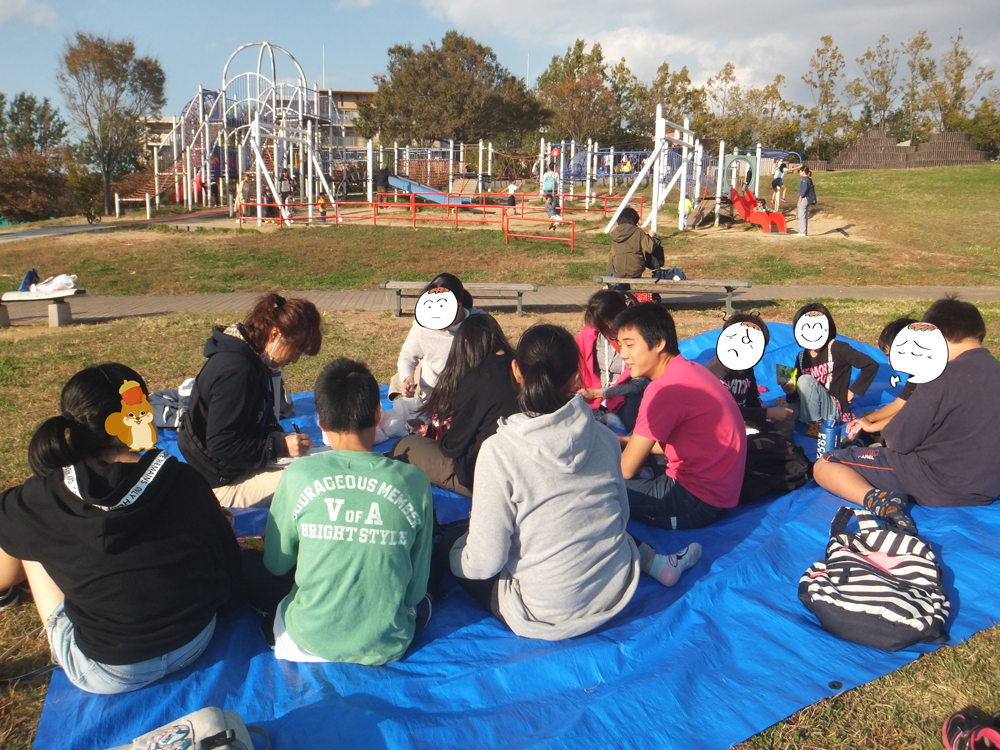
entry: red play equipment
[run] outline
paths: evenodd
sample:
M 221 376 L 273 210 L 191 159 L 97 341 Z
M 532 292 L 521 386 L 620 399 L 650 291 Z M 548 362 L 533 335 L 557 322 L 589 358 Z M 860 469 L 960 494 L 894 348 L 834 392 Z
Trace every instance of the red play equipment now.
M 783 234 L 788 233 L 784 217 L 780 212 L 763 210 L 759 209 L 757 199 L 751 190 L 746 189 L 741 196 L 736 190 L 732 189 L 730 195 L 731 202 L 739 216 L 745 221 L 761 226 L 764 233 L 776 232 Z

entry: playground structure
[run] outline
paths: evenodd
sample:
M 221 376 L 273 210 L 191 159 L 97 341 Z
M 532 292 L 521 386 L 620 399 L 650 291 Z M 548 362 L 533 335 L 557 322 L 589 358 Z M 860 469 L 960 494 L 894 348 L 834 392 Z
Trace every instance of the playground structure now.
M 697 228 L 711 206 L 710 183 L 716 177 L 715 207 L 721 206 L 723 179 L 732 201 L 733 191 L 728 174 L 733 162 L 721 146 L 719 160 L 705 155 L 686 118 L 683 125 L 666 122 L 658 105 L 653 151 L 636 151 L 602 147 L 592 140 L 582 143 L 541 139 L 537 157 L 503 154 L 486 141 L 470 144 L 449 142 L 425 147 L 368 143 L 364 149 L 343 147 L 346 117 L 338 109 L 331 92 L 310 84 L 300 64 L 287 50 L 265 41 L 241 45 L 226 61 L 219 90 L 200 89 L 158 144 L 151 145 L 151 172 L 132 194 L 120 200 L 146 202 L 147 215 L 165 193 L 188 208 L 229 203 L 231 213 L 241 221 L 296 223 L 397 220 L 460 223 L 496 224 L 512 237 L 525 233 L 511 230 L 510 221 L 548 221 L 530 215 L 544 212 L 542 202 L 528 204 L 529 193 L 516 193 L 517 206 L 505 208 L 506 186 L 516 180 L 539 179 L 538 198 L 543 197 L 540 177 L 553 163 L 561 179 L 557 192 L 561 215 L 581 211 L 608 217 L 608 200 L 616 200 L 616 188 L 629 186 L 608 228 L 641 186 L 653 185 L 652 211 L 639 199 L 639 213 L 656 229 L 658 213 L 674 186 L 679 190 L 678 229 Z M 741 195 L 732 204 L 741 218 L 759 223 Z M 235 62 L 256 52 L 256 66 L 237 74 Z M 278 185 L 287 169 L 295 188 L 282 196 Z M 293 72 L 294 84 L 279 80 L 279 61 Z M 433 205 L 445 211 L 444 217 L 417 217 Z M 758 145 L 756 176 L 760 178 L 760 149 Z M 554 235 L 531 235 L 555 240 Z

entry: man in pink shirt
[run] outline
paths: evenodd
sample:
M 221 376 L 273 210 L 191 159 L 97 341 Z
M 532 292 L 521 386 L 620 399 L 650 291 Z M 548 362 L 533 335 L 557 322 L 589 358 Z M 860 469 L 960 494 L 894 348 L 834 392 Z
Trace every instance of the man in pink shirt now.
M 679 353 L 676 331 L 671 315 L 660 305 L 649 303 L 629 307 L 615 318 L 622 359 L 630 368 L 633 377 L 648 377 L 652 381 L 644 393 L 633 435 L 620 438 L 623 448 L 621 463 L 629 497 L 631 517 L 657 527 L 672 529 L 700 528 L 717 520 L 727 508 L 737 506 L 746 462 L 746 435 L 744 422 L 734 399 L 720 381 L 702 365 L 685 360 Z M 649 459 L 653 473 L 649 479 L 639 476 Z

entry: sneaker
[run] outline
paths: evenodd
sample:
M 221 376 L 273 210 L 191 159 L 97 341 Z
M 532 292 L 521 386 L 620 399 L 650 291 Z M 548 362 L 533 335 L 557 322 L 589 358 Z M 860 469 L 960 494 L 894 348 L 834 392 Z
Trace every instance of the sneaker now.
M 794 235 L 798 237 L 803 237 L 808 236 L 804 233 L 800 232 Z
M 16 607 L 20 602 L 20 597 L 19 592 L 16 587 L 11 587 L 4 591 L 0 591 L 0 612 Z
M 995 728 L 985 724 L 986 718 L 979 709 L 972 707 L 967 707 L 947 718 L 942 728 L 942 739 L 946 750 L 985 750 L 1000 747 L 1000 732 Z

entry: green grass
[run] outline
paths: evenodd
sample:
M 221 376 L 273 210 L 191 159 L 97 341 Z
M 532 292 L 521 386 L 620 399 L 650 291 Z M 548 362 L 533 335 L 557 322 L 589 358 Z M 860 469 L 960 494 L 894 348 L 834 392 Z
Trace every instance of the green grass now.
M 374 289 L 383 279 L 426 279 L 446 268 L 474 281 L 535 282 L 541 285 L 589 285 L 591 274 L 581 267 L 604 267 L 611 240 L 601 232 L 605 223 L 599 215 L 568 214 L 577 224 L 575 252 L 567 244 L 514 238 L 507 246 L 500 230 L 422 224 L 415 230 L 401 221 L 374 227 L 357 224 L 262 231 L 226 229 L 190 232 L 164 228 L 128 229 L 0 244 L 0 262 L 13 284 L 21 269 L 36 268 L 45 275 L 63 272 L 78 274 L 79 284 L 100 295 L 250 291 L 278 289 Z M 1000 164 L 959 168 L 815 173 L 819 201 L 808 238 L 763 236 L 758 228 L 738 221 L 731 229 L 676 233 L 672 208 L 662 211 L 660 226 L 669 265 L 682 267 L 690 278 L 740 278 L 760 284 L 912 285 L 981 286 L 1000 283 Z M 795 178 L 790 178 L 789 195 L 795 195 Z M 530 228 L 546 235 L 545 223 Z
M 123 360 L 138 370 L 153 390 L 175 386 L 198 371 L 202 362 L 202 346 L 212 325 L 231 322 L 226 315 L 171 315 L 65 328 L 16 328 L 0 335 L 0 423 L 5 424 L 5 440 L 0 443 L 0 487 L 7 487 L 27 479 L 26 449 L 32 433 L 44 419 L 58 412 L 59 391 L 68 378 L 83 366 L 108 360 Z M 949 713 L 971 702 L 992 710 L 1000 709 L 1000 628 L 993 627 L 955 648 L 943 648 L 877 681 L 810 706 L 740 745 L 741 750 L 798 750 L 916 748 L 938 750 L 941 720 Z M 394 370 L 397 353 L 411 324 L 410 318 L 393 318 L 389 312 L 340 312 L 324 314 L 324 342 L 319 357 L 305 358 L 285 371 L 293 391 L 310 390 L 322 364 L 337 356 L 349 356 L 367 361 L 380 382 L 386 382 Z M 48 678 L 0 689 L 0 748 L 30 748 L 42 709 Z M 927 302 L 881 300 L 875 301 L 825 300 L 844 335 L 874 344 L 884 322 L 901 315 L 921 315 Z M 513 343 L 527 326 L 542 321 L 555 322 L 576 332 L 581 324 L 580 312 L 526 315 L 500 314 L 496 316 Z M 48 648 L 44 636 L 32 639 L 0 667 L 0 678 L 23 674 L 48 662 Z M 33 605 L 25 604 L 0 614 L 0 651 L 39 625 Z M 674 304 L 678 333 L 683 338 L 720 326 L 716 311 Z M 800 302 L 776 300 L 755 306 L 766 321 L 789 322 Z M 989 333 L 986 343 L 995 354 L 1000 353 L 1000 304 L 980 305 Z

